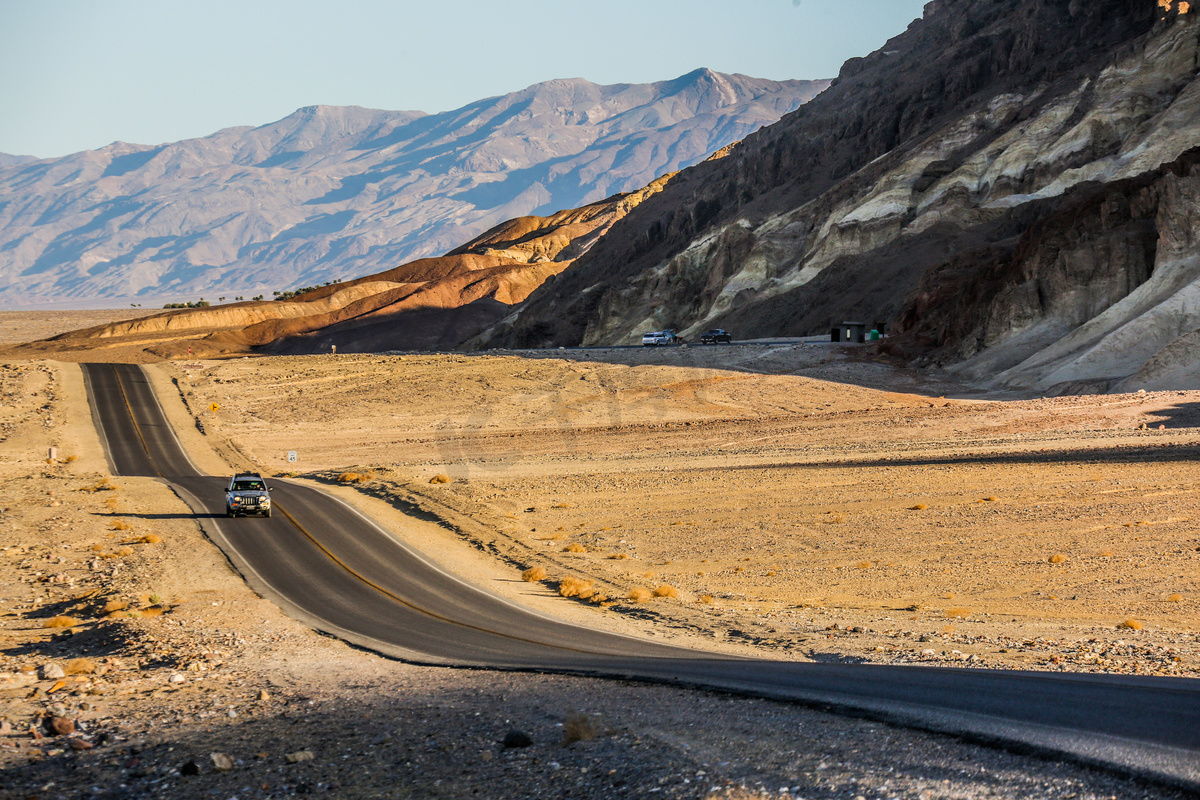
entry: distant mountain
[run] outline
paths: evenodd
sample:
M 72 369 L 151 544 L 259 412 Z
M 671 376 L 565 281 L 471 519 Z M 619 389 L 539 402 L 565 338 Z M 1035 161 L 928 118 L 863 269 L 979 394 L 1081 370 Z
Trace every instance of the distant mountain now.
M 35 156 L 17 155 L 13 155 L 4 153 L 0 153 L 0 168 L 28 163 L 39 160 Z
M 424 256 L 440 255 L 506 220 L 530 214 L 546 215 L 647 186 L 658 176 L 695 163 L 806 102 L 829 84 L 821 81 L 773 82 L 701 69 L 670 82 L 602 87 L 580 79 L 551 81 L 439 115 L 314 105 L 264 127 L 226 129 L 207 137 L 152 147 L 119 143 L 98 150 L 31 162 L 0 160 L 0 301 L 9 306 L 63 301 L 101 305 L 138 300 L 148 303 L 265 294 L 383 271 Z

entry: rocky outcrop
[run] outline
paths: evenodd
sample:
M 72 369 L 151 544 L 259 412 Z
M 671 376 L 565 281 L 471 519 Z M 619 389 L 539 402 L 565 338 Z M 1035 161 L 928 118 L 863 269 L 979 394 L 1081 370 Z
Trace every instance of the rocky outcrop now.
M 833 87 L 812 102 L 732 148 L 729 155 L 684 171 L 658 196 L 632 213 L 570 271 L 538 292 L 482 341 L 512 344 L 631 343 L 645 328 L 674 327 L 687 336 L 709 326 L 725 327 L 744 337 L 823 333 L 843 318 L 891 323 L 890 351 L 928 363 L 955 364 L 963 373 L 1041 389 L 1108 388 L 1148 367 L 1165 376 L 1179 359 L 1175 339 L 1193 331 L 1191 303 L 1195 248 L 1192 150 L 1200 146 L 1200 26 L 1186 4 L 1157 4 L 1151 0 L 968 0 L 927 4 L 925 16 L 874 54 L 847 63 Z
M 661 175 L 692 164 L 801 105 L 829 82 L 769 81 L 699 70 L 675 80 L 650 84 L 601 86 L 582 80 L 556 80 L 440 114 L 313 106 L 259 128 L 232 128 L 207 137 L 152 147 L 126 144 L 29 163 L 21 157 L 0 157 L 0 298 L 7 307 L 46 302 L 145 304 L 255 295 L 362 276 L 444 253 L 507 219 L 584 206 L 615 194 L 639 190 Z

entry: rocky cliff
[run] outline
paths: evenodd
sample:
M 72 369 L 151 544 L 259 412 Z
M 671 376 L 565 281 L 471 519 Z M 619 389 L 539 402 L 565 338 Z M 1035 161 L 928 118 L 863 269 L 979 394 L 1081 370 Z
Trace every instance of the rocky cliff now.
M 481 342 L 513 344 L 630 343 L 647 328 L 676 327 L 686 336 L 710 326 L 728 327 L 741 337 L 820 333 L 848 317 L 892 323 L 891 351 L 906 357 L 947 364 L 971 375 L 1044 390 L 1124 386 L 1142 379 L 1180 383 L 1198 319 L 1192 298 L 1198 293 L 1195 148 L 1200 146 L 1200 26 L 1189 4 L 1154 0 L 963 0 L 928 3 L 924 17 L 872 55 L 847 62 L 835 84 L 814 101 L 707 162 L 682 172 L 666 189 L 625 218 L 569 272 L 541 289 Z
M 144 304 L 265 294 L 382 271 L 421 257 L 440 255 L 509 218 L 584 206 L 621 192 L 638 191 L 661 175 L 692 164 L 801 105 L 829 83 L 801 81 L 776 82 L 698 70 L 673 81 L 603 87 L 583 80 L 556 80 L 440 114 L 313 106 L 259 128 L 232 128 L 207 137 L 152 147 L 122 144 L 45 161 L 0 155 L 0 299 L 6 306 L 52 302 Z

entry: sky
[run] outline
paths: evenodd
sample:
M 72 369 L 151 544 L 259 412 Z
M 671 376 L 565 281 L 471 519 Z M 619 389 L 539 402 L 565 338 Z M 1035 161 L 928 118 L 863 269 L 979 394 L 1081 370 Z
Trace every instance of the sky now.
M 700 67 L 776 80 L 833 78 L 844 60 L 873 51 L 920 16 L 925 0 L 513 0 L 506 2 L 471 0 L 0 0 L 0 153 L 55 157 L 120 141 L 150 145 L 204 136 L 226 127 L 272 123 L 305 106 L 316 104 L 441 112 L 557 78 L 584 78 L 599 84 L 644 83 L 672 79 Z

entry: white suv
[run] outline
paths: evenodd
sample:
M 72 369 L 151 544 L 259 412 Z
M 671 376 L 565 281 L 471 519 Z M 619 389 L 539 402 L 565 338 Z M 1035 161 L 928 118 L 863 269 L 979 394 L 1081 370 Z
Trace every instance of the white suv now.
M 664 331 L 650 332 L 643 334 L 642 341 L 643 346 L 662 346 L 673 345 L 677 343 L 677 339 L 674 330 L 662 330 Z
M 226 512 L 228 517 L 235 517 L 241 515 L 257 514 L 270 518 L 272 507 L 269 488 L 259 473 L 238 473 L 232 477 L 225 493 Z

